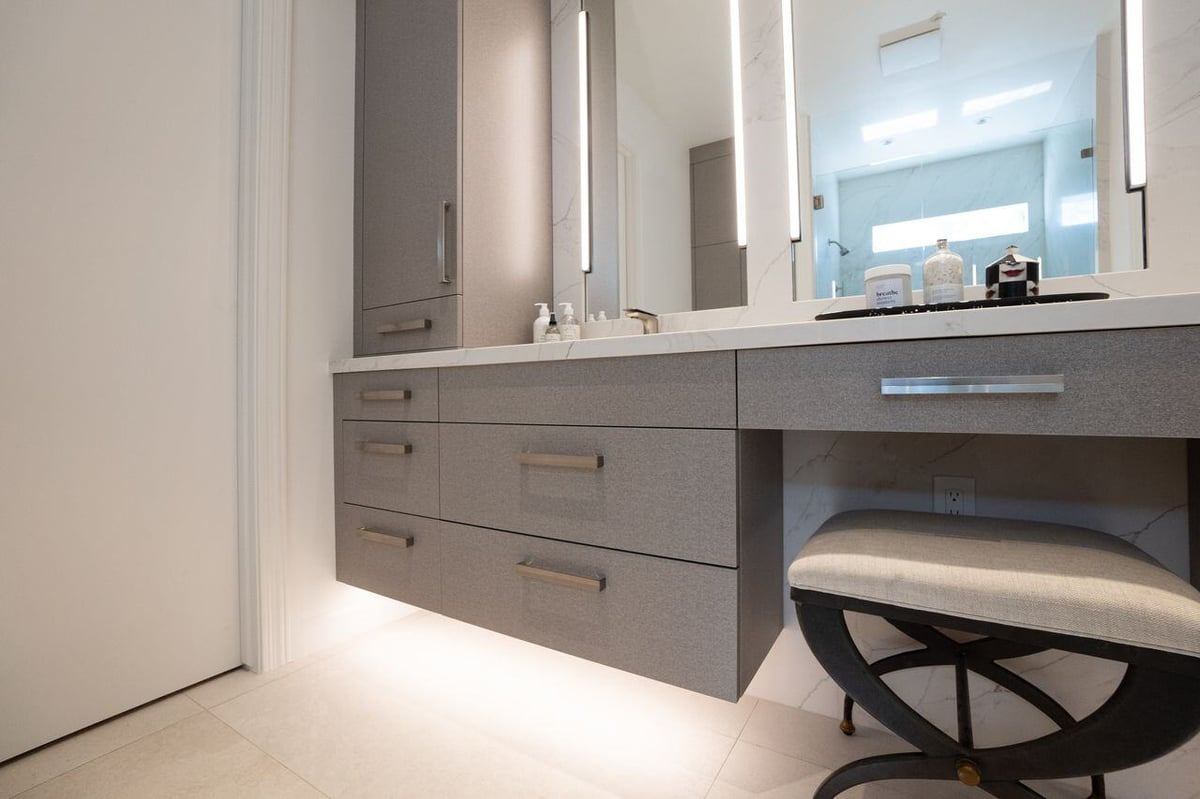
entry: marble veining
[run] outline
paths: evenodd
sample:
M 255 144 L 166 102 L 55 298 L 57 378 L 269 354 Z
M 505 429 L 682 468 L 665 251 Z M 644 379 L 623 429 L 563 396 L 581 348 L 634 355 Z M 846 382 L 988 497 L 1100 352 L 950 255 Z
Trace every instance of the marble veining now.
M 812 321 L 811 315 L 825 309 L 862 308 L 862 297 L 804 303 L 809 315 L 807 320 L 771 324 L 757 321 L 755 315 L 764 309 L 742 308 L 736 326 L 720 329 L 678 330 L 671 327 L 678 318 L 696 322 L 694 314 L 663 317 L 663 331 L 659 334 L 483 348 L 445 350 L 336 360 L 329 365 L 333 373 L 633 356 L 688 352 L 900 340 L 1176 326 L 1200 324 L 1200 292 L 1152 297 L 1132 297 L 1092 302 L 971 310 L 823 322 Z

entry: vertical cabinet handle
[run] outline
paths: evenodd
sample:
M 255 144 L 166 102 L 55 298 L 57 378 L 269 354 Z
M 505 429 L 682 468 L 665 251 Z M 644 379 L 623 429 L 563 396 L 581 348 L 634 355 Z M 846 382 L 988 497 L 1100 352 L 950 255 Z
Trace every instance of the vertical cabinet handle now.
M 438 266 L 440 273 L 440 283 L 447 284 L 452 282 L 448 274 L 446 249 L 448 218 L 451 207 L 450 201 L 443 201 L 441 205 L 437 251 Z

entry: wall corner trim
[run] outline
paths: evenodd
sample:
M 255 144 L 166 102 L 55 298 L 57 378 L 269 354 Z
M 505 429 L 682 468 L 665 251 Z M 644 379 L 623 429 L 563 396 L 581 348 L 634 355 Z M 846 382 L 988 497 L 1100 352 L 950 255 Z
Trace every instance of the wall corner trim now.
M 286 493 L 286 288 L 288 252 L 291 62 L 293 0 L 242 0 L 239 141 L 237 458 L 240 634 L 242 663 L 256 672 L 272 671 L 288 661 L 286 572 L 287 516 Z

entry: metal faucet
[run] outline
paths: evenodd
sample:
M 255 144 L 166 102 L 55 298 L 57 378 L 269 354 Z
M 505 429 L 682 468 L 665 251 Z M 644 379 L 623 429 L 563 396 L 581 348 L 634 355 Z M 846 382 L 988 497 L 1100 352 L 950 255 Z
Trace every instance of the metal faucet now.
M 654 313 L 634 308 L 632 309 L 623 309 L 623 315 L 627 318 L 636 319 L 642 323 L 644 334 L 654 334 L 659 332 L 660 328 L 659 317 Z

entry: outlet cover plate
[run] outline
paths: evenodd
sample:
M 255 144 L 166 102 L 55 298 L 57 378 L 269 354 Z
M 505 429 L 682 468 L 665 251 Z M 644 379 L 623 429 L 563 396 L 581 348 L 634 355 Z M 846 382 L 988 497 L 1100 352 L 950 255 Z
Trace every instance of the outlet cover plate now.
M 935 476 L 933 480 L 933 509 L 936 514 L 975 516 L 976 512 L 975 491 L 975 479 L 971 477 L 949 476 Z

